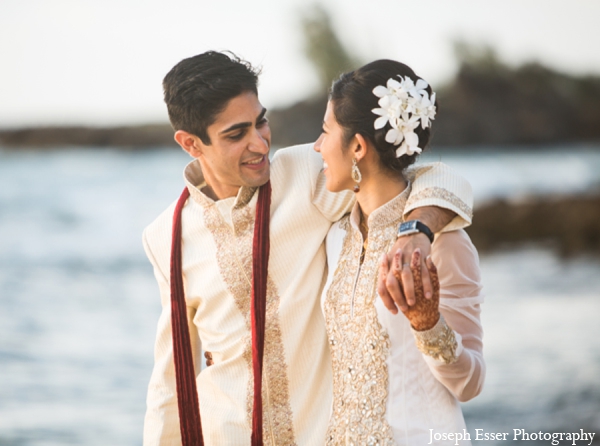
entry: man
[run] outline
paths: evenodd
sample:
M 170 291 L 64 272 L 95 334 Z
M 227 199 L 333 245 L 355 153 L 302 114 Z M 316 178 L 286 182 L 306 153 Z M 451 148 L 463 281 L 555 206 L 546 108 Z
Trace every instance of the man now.
M 324 324 L 318 300 L 326 268 L 323 241 L 331 224 L 351 209 L 353 194 L 332 194 L 325 189 L 321 158 L 308 144 L 278 151 L 270 163 L 268 156 L 271 136 L 264 109 L 257 97 L 257 74 L 248 63 L 221 53 L 209 52 L 181 61 L 164 77 L 165 100 L 178 144 L 195 159 L 185 168 L 184 177 L 189 197 L 181 211 L 181 261 L 190 338 L 196 373 L 204 442 L 209 445 L 246 445 L 250 442 L 254 398 L 250 298 L 253 293 L 252 247 L 259 187 L 270 181 L 272 189 L 270 209 L 270 252 L 267 281 L 263 371 L 262 376 L 262 431 L 265 443 L 276 445 L 322 445 L 331 406 L 331 366 Z M 155 352 L 155 364 L 149 388 L 144 434 L 144 445 L 166 445 L 181 444 L 172 340 L 170 262 L 175 202 L 144 231 L 144 245 L 160 287 L 163 310 L 159 321 Z M 441 206 L 453 212 L 448 213 L 434 208 L 417 209 L 406 218 L 419 218 L 436 232 L 456 215 L 446 230 L 466 226 L 470 218 L 470 187 L 442 165 L 415 170 L 412 193 L 407 206 L 407 213 L 420 206 Z M 403 247 L 407 253 L 417 246 L 428 252 L 429 240 L 422 233 L 400 238 L 394 248 Z M 212 353 L 213 365 L 200 372 L 201 348 Z M 400 307 L 406 305 L 396 283 L 390 294 Z M 404 284 L 409 303 L 412 298 Z

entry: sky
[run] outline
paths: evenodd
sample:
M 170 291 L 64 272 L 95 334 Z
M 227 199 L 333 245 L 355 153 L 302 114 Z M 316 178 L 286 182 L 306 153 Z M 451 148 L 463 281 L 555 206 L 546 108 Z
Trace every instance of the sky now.
M 316 74 L 304 55 L 300 18 L 310 4 L 305 0 L 195 0 L 1 0 L 0 5 L 0 128 L 14 128 L 41 125 L 124 125 L 167 121 L 161 86 L 162 78 L 181 59 L 209 50 L 231 50 L 263 69 L 259 89 L 260 101 L 268 108 L 288 105 L 313 93 L 319 88 Z M 600 51 L 596 48 L 600 40 L 600 0 L 451 0 L 320 0 L 320 4 L 331 13 L 334 26 L 342 41 L 365 61 L 386 57 L 403 61 L 434 86 L 450 80 L 458 68 L 451 48 L 457 38 L 476 45 L 492 45 L 507 64 L 515 65 L 534 60 L 566 73 L 600 75 Z

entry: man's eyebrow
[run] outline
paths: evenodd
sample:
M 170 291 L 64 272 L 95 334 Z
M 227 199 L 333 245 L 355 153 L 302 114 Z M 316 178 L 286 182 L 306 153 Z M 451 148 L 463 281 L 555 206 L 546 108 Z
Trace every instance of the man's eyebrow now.
M 251 127 L 255 124 L 251 122 L 240 122 L 242 123 L 237 123 L 231 126 L 220 132 L 218 133 L 220 134 L 224 134 L 238 129 Z M 256 120 L 256 124 L 257 123 L 264 119 L 267 109 L 263 107 L 261 112 L 258 116 Z
M 265 116 L 267 112 L 267 109 L 263 107 L 261 112 L 257 118 L 257 123 L 264 119 Z

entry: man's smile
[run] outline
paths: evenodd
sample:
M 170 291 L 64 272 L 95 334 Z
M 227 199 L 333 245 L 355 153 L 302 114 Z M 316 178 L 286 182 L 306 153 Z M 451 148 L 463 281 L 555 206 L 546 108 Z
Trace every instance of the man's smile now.
M 263 167 L 263 166 L 267 160 L 266 154 L 265 156 L 264 154 L 263 156 L 246 161 L 242 163 L 242 165 L 247 167 L 254 168 L 258 168 Z

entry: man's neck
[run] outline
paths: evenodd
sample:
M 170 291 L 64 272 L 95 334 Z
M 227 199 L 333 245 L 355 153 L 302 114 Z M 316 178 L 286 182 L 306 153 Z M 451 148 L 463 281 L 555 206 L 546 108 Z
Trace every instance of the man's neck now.
M 205 195 L 215 201 L 218 201 L 223 199 L 237 196 L 240 188 L 229 188 L 223 191 L 219 190 L 218 192 L 212 187 L 207 183 L 201 190 Z

